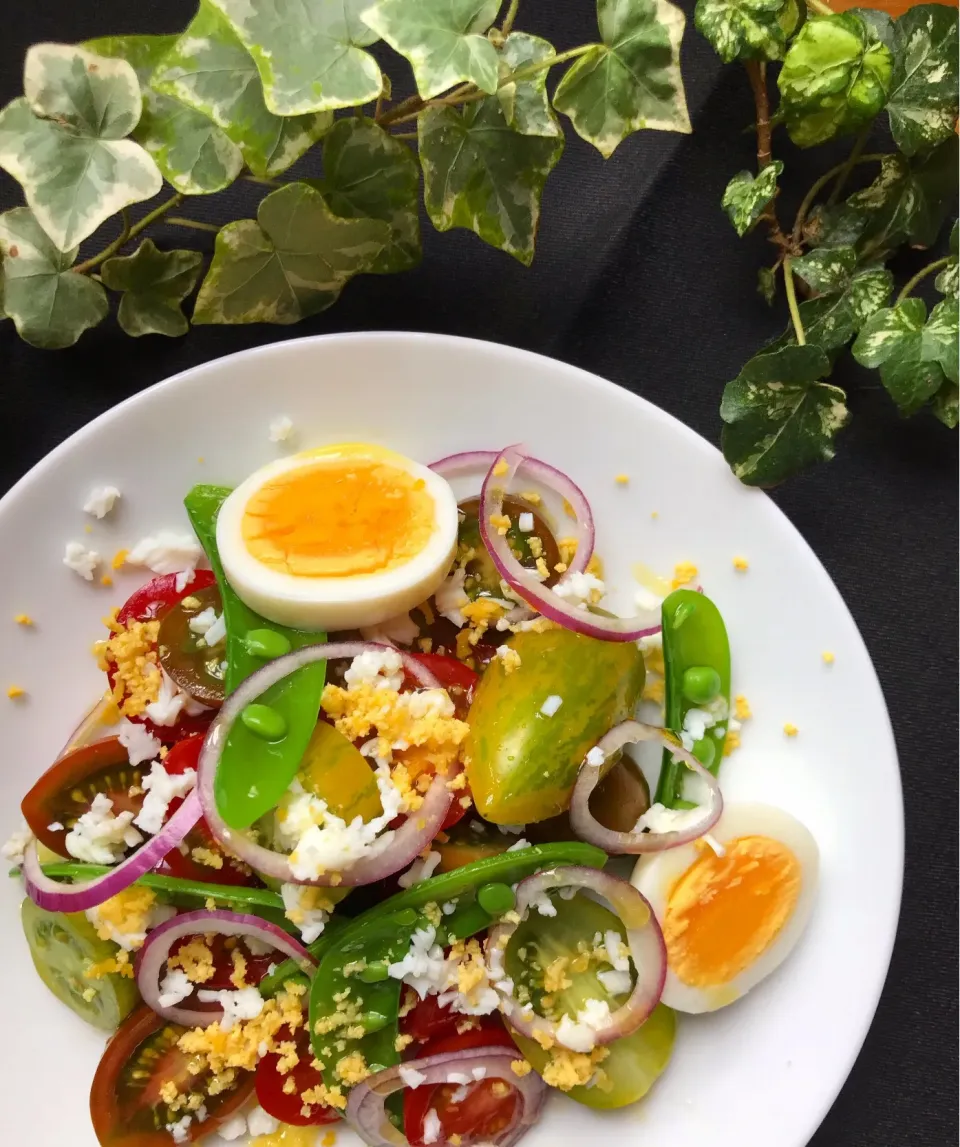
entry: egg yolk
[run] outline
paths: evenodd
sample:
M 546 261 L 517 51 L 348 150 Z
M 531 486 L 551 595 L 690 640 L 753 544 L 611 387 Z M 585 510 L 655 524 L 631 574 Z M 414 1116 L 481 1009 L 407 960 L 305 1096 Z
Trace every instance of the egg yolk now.
M 422 478 L 415 477 L 401 468 L 378 460 L 339 458 L 329 462 L 290 470 L 267 481 L 247 502 L 242 522 L 242 537 L 250 555 L 269 568 L 294 576 L 339 578 L 379 573 L 405 564 L 425 548 L 435 528 L 435 504 Z
M 771 944 L 795 908 L 801 888 L 801 866 L 795 854 L 781 842 L 762 836 L 743 836 L 728 842 L 723 857 L 706 848 L 703 855 L 681 875 L 671 890 L 662 927 L 670 966 L 679 979 L 690 986 L 709 987 L 727 984 L 752 964 Z

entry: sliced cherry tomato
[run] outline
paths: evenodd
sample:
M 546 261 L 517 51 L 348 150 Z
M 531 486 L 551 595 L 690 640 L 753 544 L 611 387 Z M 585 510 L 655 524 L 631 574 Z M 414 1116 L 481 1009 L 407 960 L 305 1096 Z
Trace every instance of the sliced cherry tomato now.
M 62 757 L 46 770 L 24 797 L 21 804 L 22 813 L 34 835 L 47 847 L 62 856 L 67 856 L 65 836 L 81 814 L 87 811 L 96 795 L 103 793 L 112 800 L 114 812 L 139 811 L 143 796 L 130 796 L 130 788 L 140 788 L 144 773 L 144 766 L 130 766 L 127 751 L 117 737 L 108 737 L 77 749 Z M 61 824 L 63 828 L 50 830 L 50 824 Z
M 486 1079 L 464 1086 L 447 1083 L 404 1090 L 404 1132 L 412 1147 L 425 1147 L 424 1124 L 429 1111 L 434 1110 L 440 1121 L 440 1135 L 445 1139 L 458 1134 L 464 1146 L 492 1139 L 508 1125 L 514 1117 L 519 1099 L 517 1091 L 509 1082 L 498 1079 Z M 452 1053 L 479 1047 L 504 1047 L 515 1049 L 515 1044 L 496 1016 L 482 1019 L 497 1021 L 473 1030 L 430 1041 L 418 1054 L 418 1058 L 444 1053 Z
M 231 938 L 214 933 L 203 941 L 211 952 L 214 968 L 213 976 L 199 985 L 203 990 L 232 991 L 237 989 L 231 978 L 234 972 L 233 951 L 239 950 L 245 961 L 244 979 L 247 986 L 256 986 L 268 973 L 270 966 L 281 962 L 282 957 L 275 951 L 254 956 L 240 940 L 230 945 Z M 176 955 L 180 949 L 198 938 L 188 936 L 176 942 L 171 950 L 171 955 Z M 191 998 L 188 1006 L 203 1009 L 204 1004 Z M 211 1009 L 220 1005 L 211 1002 Z
M 94 1130 L 101 1147 L 172 1147 L 174 1137 L 165 1128 L 183 1118 L 184 1110 L 173 1111 L 161 1092 L 171 1080 L 180 1094 L 202 1094 L 206 1117 L 203 1122 L 193 1119 L 186 1129 L 186 1141 L 192 1142 L 215 1131 L 220 1124 L 246 1102 L 254 1086 L 254 1074 L 240 1071 L 234 1085 L 213 1096 L 206 1094 L 208 1072 L 193 1074 L 188 1068 L 195 1065 L 195 1058 L 179 1050 L 176 1043 L 186 1029 L 168 1022 L 144 1005 L 129 1016 L 108 1043 L 97 1069 L 91 1089 L 90 1106 Z
M 411 1011 L 400 1017 L 399 1028 L 402 1034 L 411 1036 L 419 1044 L 450 1035 L 457 1035 L 457 1024 L 462 1024 L 465 1018 L 461 1015 L 453 1012 L 449 1007 L 440 1005 L 437 996 L 429 995 L 417 1002 Z M 422 1053 L 415 1049 L 410 1053 L 419 1057 Z
M 301 1095 L 305 1091 L 323 1083 L 322 1073 L 311 1066 L 313 1058 L 308 1029 L 302 1025 L 292 1037 L 288 1028 L 278 1033 L 278 1042 L 284 1038 L 293 1040 L 299 1059 L 293 1070 L 281 1075 L 278 1068 L 281 1056 L 272 1053 L 265 1056 L 258 1063 L 255 1082 L 257 1100 L 266 1112 L 283 1123 L 299 1126 L 323 1125 L 338 1121 L 341 1117 L 335 1109 L 311 1104 L 307 1117 L 302 1110 L 304 1105 Z M 288 1094 L 283 1088 L 292 1077 L 296 1088 Z
M 178 686 L 203 704 L 219 707 L 224 699 L 225 636 L 211 648 L 190 628 L 192 620 L 210 608 L 219 614 L 222 609 L 221 597 L 217 585 L 199 588 L 191 587 L 191 592 L 164 612 L 158 636 L 159 658 L 162 667 Z

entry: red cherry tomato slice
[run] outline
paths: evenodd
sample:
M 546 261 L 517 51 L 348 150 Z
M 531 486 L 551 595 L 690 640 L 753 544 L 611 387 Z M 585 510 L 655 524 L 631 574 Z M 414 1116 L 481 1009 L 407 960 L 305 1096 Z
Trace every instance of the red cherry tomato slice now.
M 129 1016 L 108 1043 L 95 1074 L 90 1095 L 90 1108 L 94 1130 L 101 1147 L 171 1147 L 173 1140 L 165 1125 L 181 1118 L 183 1112 L 171 1112 L 161 1092 L 167 1082 L 173 1081 L 179 1092 L 205 1091 L 206 1074 L 193 1075 L 190 1071 L 194 1058 L 179 1050 L 176 1042 L 186 1029 L 167 1022 L 144 1005 Z M 187 1128 L 186 1141 L 193 1142 L 213 1132 L 232 1114 L 246 1103 L 254 1085 L 254 1074 L 240 1071 L 233 1086 L 203 1100 L 208 1116 L 203 1122 L 193 1120 Z
M 300 1027 L 293 1038 L 286 1029 L 286 1039 L 293 1039 L 299 1059 L 291 1071 L 281 1075 L 278 1068 L 281 1057 L 277 1054 L 268 1054 L 259 1061 L 256 1071 L 255 1083 L 257 1100 L 266 1112 L 283 1123 L 299 1126 L 323 1125 L 338 1121 L 341 1115 L 335 1110 L 327 1107 L 311 1105 L 307 1116 L 303 1114 L 304 1103 L 301 1097 L 303 1092 L 322 1083 L 322 1074 L 312 1066 L 313 1054 L 310 1044 L 309 1033 L 304 1025 Z M 284 1092 L 284 1086 L 291 1077 L 295 1083 L 295 1090 L 290 1093 Z M 278 1041 L 284 1037 L 278 1033 Z
M 284 958 L 275 951 L 259 955 L 253 955 L 241 940 L 232 945 L 228 943 L 229 938 L 218 934 L 214 934 L 203 940 L 211 954 L 214 967 L 213 975 L 200 986 L 203 990 L 234 991 L 236 987 L 231 978 L 234 973 L 233 951 L 239 951 L 244 959 L 244 983 L 249 986 L 256 986 L 268 973 L 270 966 L 278 963 Z M 176 955 L 181 948 L 194 941 L 198 937 L 189 936 L 177 941 L 171 949 L 171 955 Z M 205 1004 L 189 996 L 186 1007 L 204 1009 Z M 217 1003 L 209 1003 L 211 1009 L 217 1007 Z

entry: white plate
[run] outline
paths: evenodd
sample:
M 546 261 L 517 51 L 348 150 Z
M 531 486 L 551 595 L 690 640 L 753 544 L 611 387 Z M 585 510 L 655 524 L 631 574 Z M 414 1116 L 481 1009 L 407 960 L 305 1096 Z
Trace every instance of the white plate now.
M 557 1096 L 524 1147 L 577 1147 L 602 1133 L 609 1143 L 709 1147 L 803 1147 L 815 1130 L 848 1074 L 871 1021 L 887 969 L 897 921 L 902 875 L 902 802 L 894 741 L 882 694 L 863 642 L 833 583 L 799 534 L 766 496 L 738 484 L 713 446 L 652 405 L 581 370 L 508 347 L 430 335 L 388 333 L 311 338 L 268 346 L 202 365 L 140 394 L 97 419 L 50 454 L 1 501 L 0 685 L 20 684 L 28 695 L 12 703 L 3 694 L 2 837 L 19 823 L 18 802 L 104 685 L 89 650 L 103 615 L 141 580 L 124 574 L 112 590 L 85 583 L 61 563 L 66 541 L 79 540 L 107 555 L 160 528 L 187 529 L 181 498 L 196 481 L 234 484 L 284 449 L 345 440 L 378 441 L 425 461 L 462 449 L 488 448 L 518 439 L 575 478 L 592 502 L 609 581 L 629 601 L 635 562 L 669 574 L 677 561 L 691 560 L 725 616 L 731 639 L 736 693 L 746 693 L 755 715 L 744 727 L 742 748 L 723 764 L 725 794 L 781 804 L 810 826 L 822 849 L 822 889 L 808 934 L 782 969 L 741 1002 L 709 1017 L 682 1017 L 673 1062 L 645 1102 L 602 1117 Z M 17 921 L 18 882 L 2 883 L 4 1018 L 2 1077 L 16 1104 L 4 1104 L 4 1142 L 95 1147 L 86 1098 L 103 1039 L 51 997 L 33 973 Z M 91 487 L 115 483 L 124 495 L 112 516 L 97 524 L 80 510 Z M 268 441 L 268 424 L 278 414 L 290 415 L 296 440 L 282 448 Z M 36 618 L 33 629 L 13 624 L 20 611 Z M 748 558 L 748 572 L 734 571 L 734 555 Z M 784 722 L 796 724 L 799 736 L 785 738 Z M 829 667 L 820 655 L 829 648 L 837 658 Z

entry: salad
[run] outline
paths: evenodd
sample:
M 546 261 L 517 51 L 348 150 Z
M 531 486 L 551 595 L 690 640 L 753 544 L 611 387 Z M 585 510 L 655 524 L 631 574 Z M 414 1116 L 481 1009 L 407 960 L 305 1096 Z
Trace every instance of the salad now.
M 110 1035 L 90 1088 L 92 1126 L 102 1147 L 155 1147 L 251 1134 L 259 1147 L 330 1147 L 342 1120 L 370 1147 L 511 1147 L 539 1120 L 549 1096 L 603 1110 L 640 1102 L 670 1063 L 679 1017 L 730 1006 L 784 961 L 804 929 L 815 899 L 819 851 L 808 830 L 786 811 L 757 804 L 723 804 L 718 776 L 749 706 L 731 693 L 731 655 L 724 621 L 688 566 L 662 598 L 640 590 L 633 617 L 610 611 L 587 498 L 565 474 L 516 447 L 450 456 L 427 467 L 376 445 L 349 443 L 286 456 L 260 469 L 235 489 L 196 485 L 184 501 L 196 537 L 156 536 L 113 558 L 156 574 L 108 616 L 94 652 L 105 675 L 105 693 L 21 803 L 27 827 L 5 847 L 25 885 L 21 924 L 39 977 L 66 1006 Z M 653 794 L 629 748 L 650 742 L 660 760 Z M 92 581 L 93 565 L 74 544 L 66 563 Z M 108 513 L 119 491 L 102 492 L 95 509 Z

